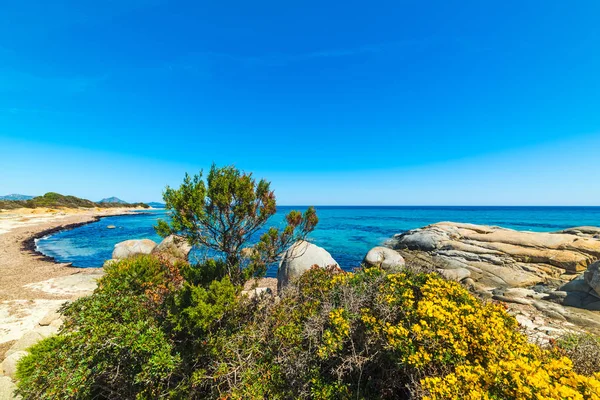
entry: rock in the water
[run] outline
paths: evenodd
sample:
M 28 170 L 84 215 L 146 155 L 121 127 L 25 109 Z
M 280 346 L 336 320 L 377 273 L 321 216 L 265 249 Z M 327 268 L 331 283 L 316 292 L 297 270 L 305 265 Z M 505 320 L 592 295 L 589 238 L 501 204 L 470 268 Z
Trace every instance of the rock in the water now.
M 169 235 L 159 244 L 152 250 L 152 254 L 161 254 L 166 256 L 173 261 L 177 260 L 186 261 L 190 252 L 192 247 L 186 239 L 175 235 Z
M 117 227 L 114 225 L 109 225 L 108 224 L 107 229 L 114 229 Z
M 320 247 L 306 241 L 298 241 L 291 246 L 283 255 L 279 265 L 277 276 L 278 285 L 278 292 L 291 280 L 301 275 L 315 265 L 323 268 L 337 266 L 338 264 L 326 250 Z
M 13 379 L 17 378 L 16 377 L 16 372 L 17 368 L 16 367 L 19 360 L 23 357 L 29 353 L 25 351 L 17 351 L 8 355 L 0 365 L 0 369 L 2 370 L 3 374 Z
M 116 259 L 119 260 L 124 259 L 138 255 L 145 254 L 151 254 L 152 250 L 158 245 L 154 241 L 147 239 L 143 239 L 139 240 L 129 240 L 116 244 L 113 251 L 112 255 L 112 259 Z
M 396 251 L 386 247 L 378 246 L 370 250 L 366 255 L 363 261 L 366 265 L 371 266 L 380 267 L 386 271 L 395 272 L 402 270 L 405 266 L 405 259 Z
M 7 376 L 0 376 L 0 400 L 10 400 L 19 399 L 22 397 L 18 397 L 13 394 L 16 389 L 16 384 Z

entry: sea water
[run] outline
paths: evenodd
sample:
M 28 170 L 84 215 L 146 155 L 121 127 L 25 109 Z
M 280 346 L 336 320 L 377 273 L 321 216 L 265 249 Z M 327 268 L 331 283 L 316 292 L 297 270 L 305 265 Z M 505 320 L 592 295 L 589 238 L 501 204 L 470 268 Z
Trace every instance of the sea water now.
M 404 206 L 390 207 L 358 206 L 354 207 L 323 206 L 316 207 L 319 223 L 316 228 L 309 236 L 309 240 L 329 251 L 342 268 L 349 270 L 358 266 L 368 250 L 383 243 L 396 234 L 437 222 L 448 221 L 500 226 L 512 229 L 534 231 L 554 231 L 582 225 L 600 226 L 600 207 L 438 207 Z M 99 221 L 67 231 L 62 231 L 37 241 L 38 250 L 60 262 L 68 262 L 77 267 L 100 267 L 106 259 L 110 259 L 115 244 L 125 240 L 147 238 L 158 242 L 162 239 L 155 233 L 153 226 L 160 220 L 168 217 L 165 210 L 156 209 L 123 216 L 104 217 Z M 268 226 L 284 227 L 284 216 L 292 209 L 304 210 L 305 207 L 286 207 L 278 207 L 278 213 L 270 219 Z M 267 276 L 276 276 L 276 265 L 268 269 Z M 107 229 L 113 224 L 115 229 Z

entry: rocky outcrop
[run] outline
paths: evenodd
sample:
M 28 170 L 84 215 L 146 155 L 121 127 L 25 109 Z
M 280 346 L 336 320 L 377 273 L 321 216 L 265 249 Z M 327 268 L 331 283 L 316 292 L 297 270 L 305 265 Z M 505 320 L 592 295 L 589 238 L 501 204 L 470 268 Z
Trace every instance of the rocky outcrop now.
M 526 287 L 541 283 L 546 284 L 555 282 L 556 286 L 567 281 L 594 261 L 600 258 L 600 241 L 590 237 L 584 237 L 567 233 L 540 233 L 516 231 L 503 228 L 466 224 L 443 222 L 407 232 L 393 238 L 389 244 L 393 249 L 417 252 L 422 257 L 429 257 L 434 264 L 443 269 L 464 268 L 469 270 L 474 280 L 489 287 Z
M 315 265 L 322 268 L 333 267 L 338 265 L 329 252 L 322 248 L 306 241 L 301 240 L 293 244 L 283 255 L 280 262 L 277 277 L 277 286 L 279 291 L 292 279 L 297 277 Z
M 462 282 L 480 297 L 505 302 L 513 314 L 519 316 L 519 322 L 535 337 L 543 339 L 570 331 L 586 330 L 600 333 L 600 261 L 600 241 L 597 237 L 600 232 L 600 228 L 590 227 L 579 227 L 551 233 L 525 232 L 490 226 L 443 222 L 397 235 L 387 244 L 402 254 L 409 266 L 433 268 L 446 277 Z
M 583 275 L 584 280 L 588 287 L 592 290 L 592 294 L 596 296 L 596 297 L 600 297 L 600 261 L 596 261 L 589 266 Z
M 402 270 L 405 266 L 405 260 L 398 252 L 386 247 L 378 246 L 370 250 L 366 255 L 363 261 L 363 264 L 374 267 L 380 267 L 385 270 L 392 272 L 396 272 Z
M 563 285 L 557 290 L 549 293 L 549 299 L 554 302 L 568 306 L 586 309 L 596 311 L 600 311 L 600 260 L 591 264 L 585 272 L 569 282 Z
M 165 256 L 173 262 L 176 261 L 187 261 L 189 253 L 192 249 L 192 247 L 186 239 L 178 236 L 173 235 L 169 235 L 159 244 L 150 252 L 153 254 L 159 254 Z
M 154 241 L 147 239 L 141 239 L 139 240 L 129 240 L 121 242 L 115 245 L 112 255 L 112 259 L 120 260 L 143 254 L 150 254 L 154 250 L 157 245 Z
M 600 239 L 600 227 L 586 226 L 582 226 L 578 227 L 569 228 L 556 233 L 562 233 L 571 234 L 583 237 L 591 238 Z

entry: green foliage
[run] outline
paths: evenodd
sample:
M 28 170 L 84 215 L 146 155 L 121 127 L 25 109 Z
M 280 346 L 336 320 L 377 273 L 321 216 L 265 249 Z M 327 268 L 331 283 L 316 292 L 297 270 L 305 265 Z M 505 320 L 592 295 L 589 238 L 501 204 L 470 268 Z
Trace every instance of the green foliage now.
M 167 337 L 145 306 L 146 300 L 143 296 L 130 296 L 99 292 L 95 295 L 79 299 L 63 310 L 69 321 L 60 335 L 42 341 L 30 349 L 31 353 L 20 362 L 18 367 L 19 391 L 24 398 L 33 399 L 132 398 L 155 398 L 155 394 L 168 392 L 170 378 L 181 360 L 172 352 L 173 344 Z
M 53 192 L 48 192 L 42 196 L 38 196 L 28 200 L 0 200 L 0 209 L 33 208 L 43 207 L 50 208 L 94 208 L 98 207 L 102 208 L 125 207 L 137 207 L 148 208 L 149 206 L 143 203 L 124 204 L 122 203 L 107 203 L 109 202 L 96 203 L 89 200 L 67 195 L 68 196 Z
M 241 283 L 253 276 L 262 276 L 266 271 L 266 266 L 275 260 L 277 256 L 293 242 L 303 238 L 314 229 L 318 221 L 314 208 L 310 207 L 303 215 L 297 211 L 290 212 L 287 216 L 287 225 L 284 229 L 270 228 L 252 249 L 246 249 L 255 235 L 264 227 L 268 220 L 276 211 L 276 199 L 269 182 L 262 180 L 256 182 L 251 175 L 243 172 L 231 166 L 218 168 L 214 164 L 204 182 L 201 173 L 192 177 L 186 174 L 184 181 L 178 190 L 167 187 L 163 196 L 167 210 L 171 210 L 171 222 L 160 221 L 156 227 L 157 232 L 164 237 L 174 234 L 187 238 L 191 244 L 210 249 L 222 255 L 225 263 L 225 272 L 235 284 Z
M 189 337 L 203 337 L 217 326 L 221 326 L 225 316 L 235 310 L 236 304 L 236 296 L 239 292 L 238 288 L 232 284 L 228 276 L 224 276 L 221 280 L 213 280 L 208 287 L 197 286 L 186 282 L 173 298 L 169 319 L 173 324 L 174 331 L 178 332 L 182 332 Z
M 100 280 L 98 288 L 93 295 L 76 300 L 61 310 L 65 317 L 65 324 L 60 335 L 42 341 L 30 349 L 31 353 L 19 365 L 18 371 L 20 391 L 25 398 L 36 399 L 72 398 L 155 398 L 156 393 L 167 393 L 173 374 L 180 362 L 180 357 L 173 353 L 174 344 L 162 329 L 160 314 L 151 305 L 151 290 L 154 284 L 162 284 L 164 278 L 168 276 L 169 268 L 150 255 L 137 258 L 125 260 L 106 269 L 106 275 Z
M 354 274 L 312 269 L 290 285 L 278 299 L 269 296 L 250 299 L 240 295 L 241 287 L 233 284 L 227 276 L 207 281 L 223 265 L 213 261 L 205 265 L 170 264 L 166 261 L 147 256 L 123 261 L 109 268 L 94 294 L 76 301 L 63 309 L 67 321 L 60 335 L 37 343 L 18 365 L 19 393 L 26 399 L 148 399 L 161 398 L 184 399 L 405 399 L 417 397 L 433 399 L 486 398 L 598 398 L 594 391 L 600 389 L 599 374 L 588 376 L 576 374 L 569 359 L 558 352 L 544 350 L 530 343 L 519 331 L 517 322 L 499 305 L 481 303 L 457 283 L 446 281 L 434 274 L 397 273 L 388 274 L 379 269 L 358 270 Z M 563 347 L 573 349 L 582 341 L 570 338 Z
M 188 392 L 198 359 L 204 358 L 213 348 L 206 345 L 210 337 L 236 318 L 228 318 L 235 308 L 240 288 L 235 286 L 225 277 L 218 281 L 206 281 L 205 272 L 212 270 L 203 265 L 171 264 L 167 261 L 153 256 L 140 256 L 107 266 L 106 272 L 93 295 L 76 300 L 61 310 L 65 317 L 65 323 L 59 335 L 42 341 L 30 349 L 31 353 L 20 362 L 18 369 L 20 394 L 27 399 L 55 399 L 131 398 L 152 399 L 160 397 L 175 398 Z M 182 278 L 182 271 L 193 280 L 188 281 Z

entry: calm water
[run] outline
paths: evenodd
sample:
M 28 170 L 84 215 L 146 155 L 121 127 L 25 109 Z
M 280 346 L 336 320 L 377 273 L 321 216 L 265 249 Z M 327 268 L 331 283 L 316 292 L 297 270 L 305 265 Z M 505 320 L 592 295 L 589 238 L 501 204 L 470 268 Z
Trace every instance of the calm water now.
M 320 221 L 316 229 L 309 237 L 312 242 L 328 250 L 343 268 L 350 269 L 357 266 L 370 248 L 380 244 L 397 233 L 442 221 L 451 221 L 500 226 L 519 230 L 542 231 L 553 231 L 575 226 L 589 225 L 600 226 L 600 207 L 419 207 L 404 206 L 400 207 L 316 207 Z M 159 242 L 160 238 L 154 231 L 153 227 L 158 219 L 166 216 L 164 210 L 154 210 L 147 212 L 141 212 L 131 216 L 107 217 L 97 222 L 68 231 L 64 231 L 38 241 L 38 250 L 63 262 L 70 262 L 79 267 L 100 267 L 106 259 L 111 258 L 113 247 L 116 243 L 130 239 L 148 238 Z M 304 209 L 300 207 L 279 207 L 279 212 L 271 219 L 271 225 L 279 226 L 283 225 L 283 216 L 292 209 Z M 275 276 L 276 270 L 272 267 L 266 275 Z M 107 229 L 107 225 L 115 225 L 117 229 Z

